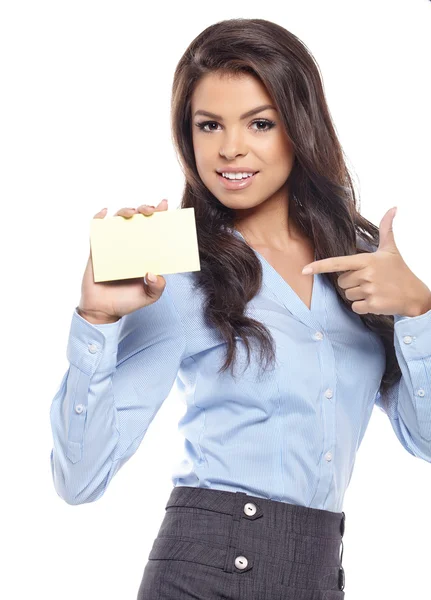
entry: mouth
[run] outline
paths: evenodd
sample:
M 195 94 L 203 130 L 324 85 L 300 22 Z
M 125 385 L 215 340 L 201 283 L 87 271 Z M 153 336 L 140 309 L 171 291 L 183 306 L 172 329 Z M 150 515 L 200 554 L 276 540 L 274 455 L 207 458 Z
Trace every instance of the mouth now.
M 229 189 L 233 190 L 238 189 L 243 189 L 248 187 L 252 184 L 256 177 L 259 172 L 259 170 L 252 175 L 242 179 L 229 179 L 216 172 L 219 180 L 225 189 Z

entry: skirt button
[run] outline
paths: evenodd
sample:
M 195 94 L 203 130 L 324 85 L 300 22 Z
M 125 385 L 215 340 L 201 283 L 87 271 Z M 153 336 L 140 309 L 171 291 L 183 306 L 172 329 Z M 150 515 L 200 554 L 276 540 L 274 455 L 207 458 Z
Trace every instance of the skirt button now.
M 243 556 L 237 556 L 235 560 L 235 566 L 239 569 L 243 570 L 243 569 L 247 568 L 248 564 L 248 560 Z
M 338 581 L 339 589 L 342 590 L 344 589 L 345 585 L 345 575 L 343 567 L 340 567 L 339 572 Z
M 247 515 L 252 516 L 256 514 L 257 510 L 256 505 L 253 503 L 249 502 L 244 505 L 244 507 L 243 512 Z

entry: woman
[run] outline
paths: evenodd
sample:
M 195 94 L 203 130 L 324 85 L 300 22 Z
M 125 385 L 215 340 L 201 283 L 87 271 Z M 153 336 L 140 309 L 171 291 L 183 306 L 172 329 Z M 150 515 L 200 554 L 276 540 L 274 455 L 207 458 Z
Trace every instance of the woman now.
M 173 136 L 186 179 L 181 208 L 194 207 L 202 270 L 156 277 L 156 282 L 131 280 L 115 286 L 92 283 L 91 255 L 84 278 L 81 301 L 73 315 L 68 352 L 70 365 L 50 410 L 55 445 L 50 457 L 56 492 L 71 505 L 100 499 L 114 475 L 138 449 L 149 425 L 176 381 L 188 407 L 180 423 L 186 439 L 185 457 L 172 476 L 174 488 L 166 504 L 166 513 L 144 570 L 137 600 L 199 599 L 252 600 L 333 600 L 345 598 L 342 556 L 345 515 L 341 508 L 355 459 L 375 403 L 387 413 L 398 439 L 411 454 L 430 461 L 431 428 L 421 396 L 431 394 L 429 383 L 409 360 L 420 357 L 420 349 L 406 346 L 408 337 L 420 338 L 431 326 L 431 291 L 408 270 L 397 251 L 390 226 L 395 213 L 386 213 L 379 229 L 359 214 L 352 184 L 329 113 L 316 63 L 302 42 L 280 25 L 261 19 L 232 19 L 209 26 L 190 44 L 176 68 L 171 105 Z M 127 218 L 138 212 L 150 215 L 154 208 L 121 209 L 117 214 Z M 311 262 L 316 270 L 312 277 L 301 272 Z M 261 353 L 250 354 L 253 339 Z M 165 200 L 154 210 L 167 210 Z

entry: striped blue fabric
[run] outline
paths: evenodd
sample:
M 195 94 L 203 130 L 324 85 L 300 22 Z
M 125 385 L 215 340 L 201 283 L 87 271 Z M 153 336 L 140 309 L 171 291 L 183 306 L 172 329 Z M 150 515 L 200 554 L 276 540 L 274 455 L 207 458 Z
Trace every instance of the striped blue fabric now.
M 378 388 L 385 369 L 385 352 L 380 338 L 365 327 L 359 316 L 344 305 L 323 274 L 315 274 L 310 310 L 264 257 L 255 251 L 263 267 L 263 286 L 246 307 L 247 314 L 265 324 L 276 341 L 276 365 L 259 372 L 259 347 L 253 343 L 249 368 L 245 343 L 237 336 L 237 359 L 234 378 L 229 370 L 219 375 L 227 346 L 216 329 L 205 322 L 203 311 L 204 295 L 193 287 L 193 272 L 165 275 L 166 287 L 160 299 L 152 305 L 136 311 L 111 324 L 93 325 L 73 311 L 67 349 L 69 366 L 52 401 L 50 412 L 53 442 L 50 459 L 54 486 L 59 496 L 71 505 L 95 501 L 103 495 L 112 478 L 137 450 L 151 422 L 174 386 L 185 404 L 185 412 L 177 427 L 184 438 L 184 453 L 172 474 L 173 485 L 241 491 L 260 497 L 338 512 L 342 511 L 345 492 L 351 477 L 355 459 L 375 405 L 384 411 Z M 399 442 L 411 454 L 431 463 L 431 310 L 417 317 L 395 316 L 394 345 L 403 378 L 390 389 L 388 417 Z

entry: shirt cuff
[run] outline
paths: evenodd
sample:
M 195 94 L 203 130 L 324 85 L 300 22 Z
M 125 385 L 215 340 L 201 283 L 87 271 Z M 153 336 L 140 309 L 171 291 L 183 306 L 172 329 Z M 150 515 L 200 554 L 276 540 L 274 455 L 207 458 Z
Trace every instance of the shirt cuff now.
M 117 355 L 120 330 L 122 322 L 122 317 L 117 322 L 102 324 L 93 324 L 88 321 L 79 315 L 76 307 L 72 316 L 67 349 L 67 358 L 70 363 L 74 365 L 85 374 L 92 376 L 97 369 L 98 372 L 105 371 L 114 372 L 117 362 Z
M 394 315 L 394 336 L 396 341 L 406 360 L 423 359 L 431 356 L 431 309 L 429 311 L 421 315 L 414 317 L 403 316 L 398 314 Z

